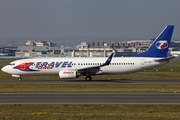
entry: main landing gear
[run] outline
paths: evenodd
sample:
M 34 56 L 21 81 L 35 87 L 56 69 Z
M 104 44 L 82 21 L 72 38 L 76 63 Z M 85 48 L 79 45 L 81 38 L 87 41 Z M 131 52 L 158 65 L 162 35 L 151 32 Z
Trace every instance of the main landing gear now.
M 20 81 L 22 81 L 22 78 L 20 77 L 17 79 Z
M 91 81 L 92 79 L 93 78 L 89 75 L 87 75 L 85 79 L 87 81 Z

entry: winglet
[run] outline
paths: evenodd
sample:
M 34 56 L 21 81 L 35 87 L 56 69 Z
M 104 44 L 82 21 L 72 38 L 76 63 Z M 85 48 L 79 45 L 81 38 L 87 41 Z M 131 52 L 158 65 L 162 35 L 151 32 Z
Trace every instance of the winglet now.
M 112 53 L 108 58 L 104 64 L 103 65 L 103 66 L 108 65 L 111 63 L 112 58 L 114 55 L 114 53 Z

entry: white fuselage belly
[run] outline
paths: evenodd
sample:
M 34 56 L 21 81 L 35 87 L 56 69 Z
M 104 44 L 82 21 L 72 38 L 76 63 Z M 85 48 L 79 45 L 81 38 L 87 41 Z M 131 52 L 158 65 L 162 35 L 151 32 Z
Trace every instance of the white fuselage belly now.
M 62 70 L 76 70 L 87 67 L 98 66 L 99 64 L 103 64 L 106 59 L 108 58 L 45 58 L 47 59 L 40 58 L 34 59 L 36 58 L 32 59 L 19 60 L 19 64 L 25 62 L 33 62 L 34 64 L 29 66 L 30 69 L 33 70 L 38 70 L 36 71 L 23 71 L 19 69 L 9 69 L 11 70 L 11 74 L 20 75 L 39 74 L 57 74 Z M 100 68 L 101 73 L 99 74 L 116 74 L 129 73 L 141 71 L 147 69 L 149 69 L 160 66 L 163 64 L 165 64 L 168 62 L 155 62 L 155 58 L 156 60 L 157 58 L 135 57 L 114 57 L 111 62 L 111 64 Z

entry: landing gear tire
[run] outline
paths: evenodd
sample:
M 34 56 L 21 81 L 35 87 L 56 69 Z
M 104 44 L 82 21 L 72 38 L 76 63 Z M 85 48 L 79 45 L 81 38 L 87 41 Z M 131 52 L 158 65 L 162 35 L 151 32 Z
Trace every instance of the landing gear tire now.
M 18 78 L 19 81 L 23 81 L 22 80 L 21 76 L 20 78 Z
M 89 75 L 87 76 L 86 76 L 85 80 L 87 81 L 91 81 L 92 79 L 93 78 Z

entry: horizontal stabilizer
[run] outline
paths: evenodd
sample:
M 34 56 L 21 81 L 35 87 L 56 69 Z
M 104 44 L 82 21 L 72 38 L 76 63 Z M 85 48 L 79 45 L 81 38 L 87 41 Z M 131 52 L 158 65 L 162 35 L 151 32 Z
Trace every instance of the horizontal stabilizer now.
M 174 56 L 170 56 L 165 58 L 154 60 L 157 62 L 165 62 L 170 60 L 171 59 L 176 58 Z

